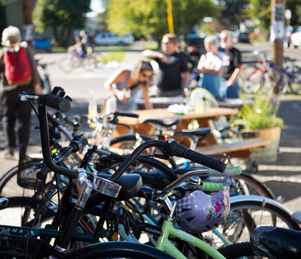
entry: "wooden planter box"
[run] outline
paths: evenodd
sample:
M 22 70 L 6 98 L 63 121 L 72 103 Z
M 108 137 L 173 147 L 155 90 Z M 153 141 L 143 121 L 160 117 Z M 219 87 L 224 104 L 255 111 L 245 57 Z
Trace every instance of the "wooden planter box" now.
M 255 148 L 250 156 L 252 160 L 256 160 L 260 163 L 272 163 L 276 161 L 277 159 L 279 146 L 281 131 L 281 127 L 277 127 L 273 128 L 266 129 L 250 130 L 242 130 L 242 133 L 254 133 L 258 132 L 260 136 L 256 137 L 251 137 L 254 139 L 258 139 L 267 140 L 271 141 L 271 145 L 270 143 L 266 148 Z

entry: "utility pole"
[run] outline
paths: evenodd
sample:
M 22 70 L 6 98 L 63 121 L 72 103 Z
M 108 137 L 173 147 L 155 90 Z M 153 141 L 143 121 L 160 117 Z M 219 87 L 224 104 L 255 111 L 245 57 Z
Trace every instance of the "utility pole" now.
M 32 0 L 22 0 L 23 18 L 23 26 L 24 36 L 24 40 L 27 41 L 28 45 L 34 48 L 33 41 L 34 43 L 34 26 L 32 22 Z
M 283 47 L 284 25 L 284 0 L 271 0 L 271 9 L 272 7 L 271 14 L 271 38 L 273 43 L 272 52 L 272 60 L 277 66 L 282 67 L 283 57 Z
M 169 33 L 174 34 L 173 20 L 172 11 L 172 0 L 166 0 L 167 6 L 167 20 L 169 29 Z

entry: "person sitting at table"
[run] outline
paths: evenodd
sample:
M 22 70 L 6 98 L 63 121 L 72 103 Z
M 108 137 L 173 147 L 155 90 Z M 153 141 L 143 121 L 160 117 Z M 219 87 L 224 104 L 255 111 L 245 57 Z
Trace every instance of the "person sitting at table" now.
M 200 78 L 199 85 L 204 88 L 211 92 L 213 96 L 220 98 L 224 98 L 226 93 L 226 89 L 221 83 L 222 63 L 223 57 L 223 53 L 218 50 L 219 44 L 218 38 L 213 35 L 211 36 L 207 36 L 204 41 L 205 48 L 207 52 L 206 54 L 202 55 L 200 59 L 197 67 L 200 73 L 204 76 Z
M 148 91 L 148 87 L 153 75 L 153 69 L 151 65 L 148 61 L 140 60 L 132 70 L 124 69 L 119 69 L 106 81 L 104 85 L 105 89 L 111 91 L 112 95 L 113 94 L 111 98 L 116 99 L 116 106 L 117 110 L 122 111 L 134 111 L 138 108 L 135 100 L 136 95 L 139 89 L 141 89 L 143 93 L 145 104 L 145 109 L 152 109 L 153 107 L 149 99 Z

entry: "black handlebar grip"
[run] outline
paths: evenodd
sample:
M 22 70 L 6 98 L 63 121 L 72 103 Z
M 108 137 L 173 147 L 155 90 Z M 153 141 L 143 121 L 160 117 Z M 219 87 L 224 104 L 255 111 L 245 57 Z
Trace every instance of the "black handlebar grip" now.
M 193 161 L 201 164 L 212 169 L 214 169 L 220 172 L 224 172 L 226 169 L 227 165 L 221 161 L 208 156 L 202 154 L 185 147 L 184 145 L 180 144 L 175 140 L 170 138 L 167 142 L 167 144 L 168 152 L 170 156 L 176 156 L 186 158 Z
M 45 179 L 46 176 L 48 172 L 50 172 L 49 168 L 45 165 L 41 168 L 41 170 L 36 174 L 38 175 L 36 175 L 38 179 L 42 180 Z
M 186 151 L 184 154 L 184 158 L 186 158 L 210 168 L 218 171 L 223 173 L 226 169 L 227 165 L 221 161 L 208 156 L 202 154 L 197 152 L 190 149 L 186 149 Z
M 45 100 L 45 105 L 49 106 L 49 107 L 53 108 L 62 112 L 68 112 L 71 108 L 71 106 L 70 101 L 64 98 L 54 95 L 48 95 Z
M 118 116 L 122 116 L 129 117 L 138 118 L 139 116 L 139 115 L 134 113 L 126 112 L 115 111 L 114 114 Z

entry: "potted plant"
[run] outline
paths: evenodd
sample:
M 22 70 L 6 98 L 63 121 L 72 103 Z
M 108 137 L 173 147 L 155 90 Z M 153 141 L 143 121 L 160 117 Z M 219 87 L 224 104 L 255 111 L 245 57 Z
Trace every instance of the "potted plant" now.
M 279 102 L 277 98 L 273 97 L 264 96 L 256 99 L 254 103 L 249 105 L 248 104 L 244 104 L 238 115 L 235 119 L 235 124 L 243 125 L 243 129 L 241 131 L 244 138 L 254 138 L 268 140 L 272 143 L 263 149 L 258 147 L 252 152 L 251 159 L 255 160 L 259 162 L 264 163 L 275 162 L 277 158 L 280 139 L 281 129 L 283 125 L 283 120 L 276 116 L 279 108 Z

